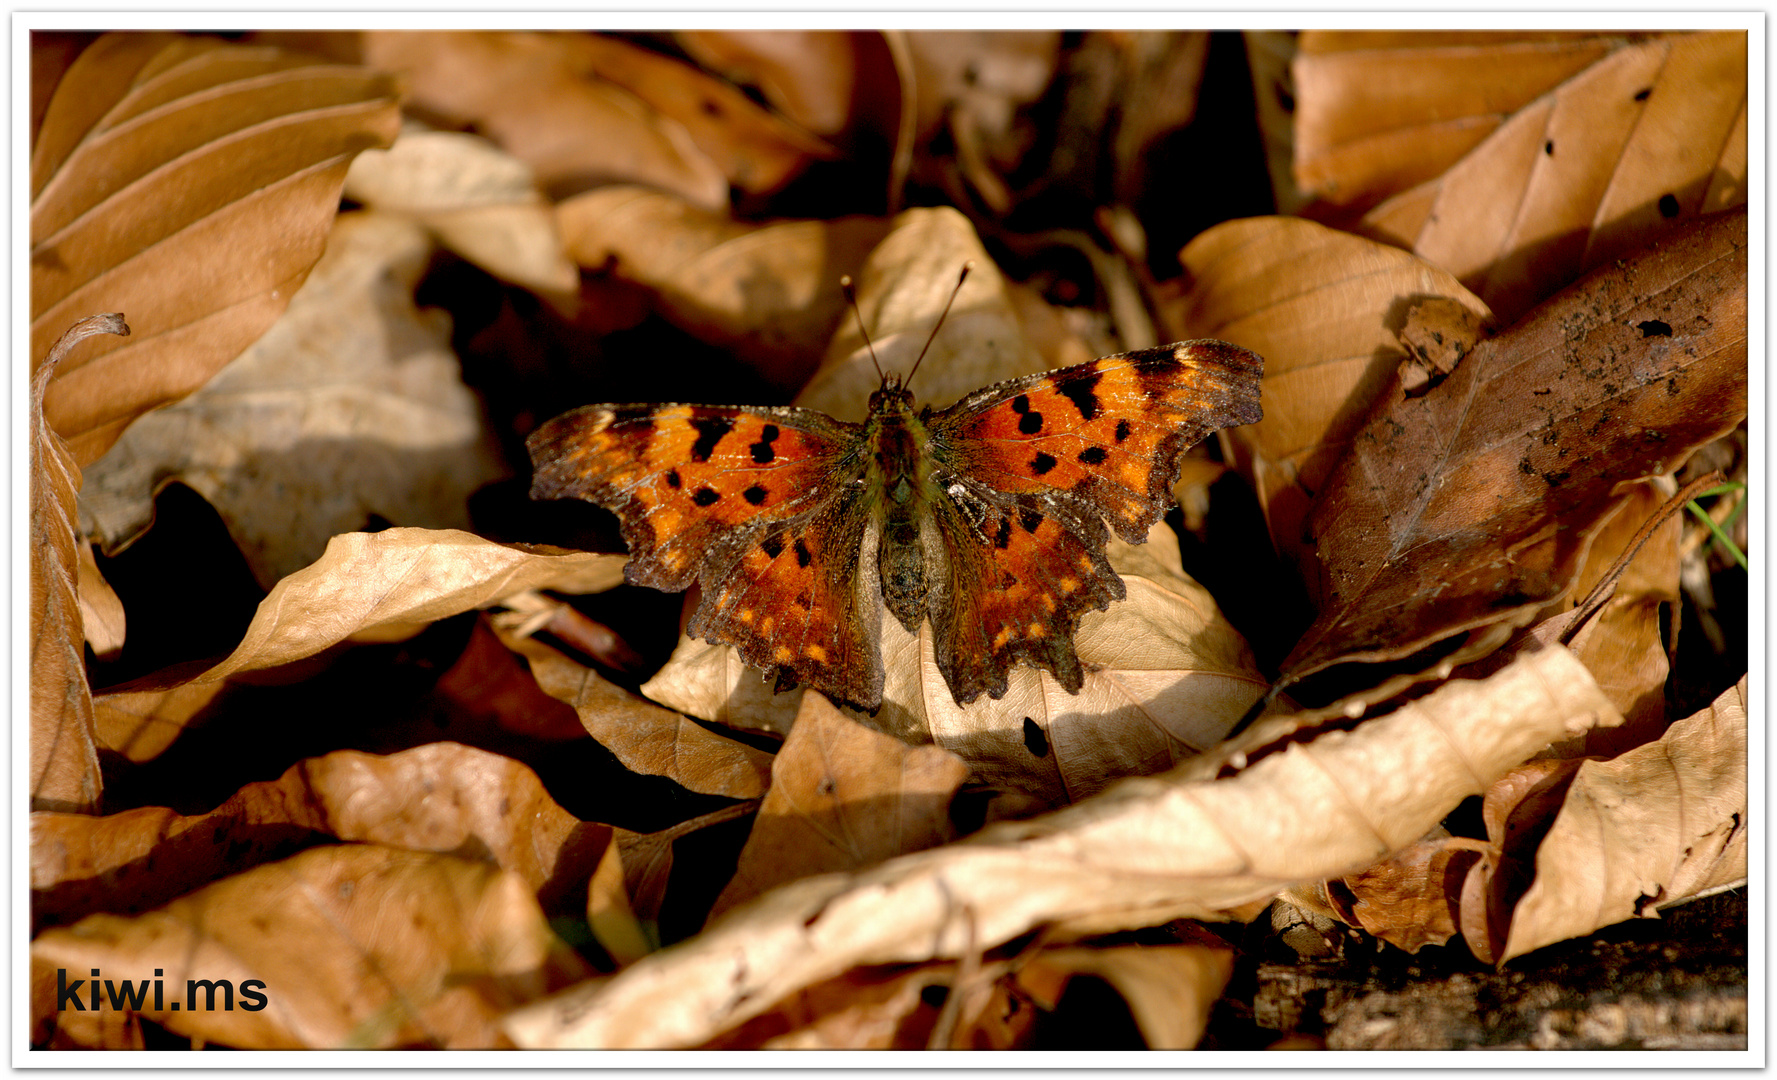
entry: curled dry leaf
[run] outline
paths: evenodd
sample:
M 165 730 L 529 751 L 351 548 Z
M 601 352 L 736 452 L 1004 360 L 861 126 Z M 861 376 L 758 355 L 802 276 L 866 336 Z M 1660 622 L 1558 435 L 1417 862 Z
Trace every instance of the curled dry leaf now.
M 980 781 L 1027 791 L 1053 806 L 1084 797 L 1123 776 L 1156 773 L 1217 742 L 1263 692 L 1265 683 L 1242 637 L 1226 622 L 1207 590 L 1182 574 L 1172 533 L 1161 523 L 1140 548 L 1112 539 L 1106 552 L 1127 586 L 1127 599 L 1083 616 L 1074 641 L 1086 671 L 1082 692 L 1070 695 L 1045 671 L 1023 666 L 1011 669 L 1007 695 L 958 706 L 940 676 L 929 624 L 912 636 L 886 611 L 880 624 L 885 676 L 883 705 L 874 716 L 855 715 L 871 726 L 913 742 L 931 742 L 966 759 Z M 666 667 L 641 689 L 645 695 L 694 716 L 745 728 L 788 732 L 804 692 L 777 693 L 731 649 L 684 638 Z
M 248 784 L 208 814 L 182 816 L 161 807 L 144 807 L 102 817 L 42 812 L 32 815 L 31 876 L 33 915 L 42 924 L 67 924 L 94 912 L 134 913 L 150 909 L 199 887 L 328 838 L 478 858 L 517 874 L 550 913 L 572 912 L 613 832 L 609 826 L 581 822 L 559 807 L 529 767 L 503 756 L 443 741 L 384 756 L 344 750 L 295 764 L 276 780 Z
M 125 640 L 127 621 L 122 602 L 98 568 L 91 543 L 82 535 L 77 544 L 78 571 L 77 580 L 83 632 L 87 644 L 100 661 L 115 660 L 120 653 Z
M 467 528 L 467 496 L 503 471 L 476 397 L 463 383 L 446 315 L 414 306 L 413 289 L 434 250 L 422 226 L 393 215 L 355 212 L 338 217 L 326 253 L 279 322 L 195 393 L 132 424 L 112 450 L 89 468 L 82 515 L 109 554 L 125 546 L 153 523 L 155 493 L 174 480 L 190 486 L 216 508 L 262 588 L 318 559 L 331 537 L 363 528 L 374 518 L 425 528 Z
M 344 195 L 376 210 L 411 215 L 427 226 L 443 245 L 498 278 L 531 289 L 563 310 L 571 311 L 578 294 L 579 272 L 564 252 L 552 209 L 542 198 L 529 167 L 485 139 L 467 133 L 431 131 L 410 123 L 390 150 L 367 151 L 354 160 L 345 180 Z
M 772 755 L 739 741 L 716 734 L 680 714 L 648 702 L 606 680 L 596 672 L 533 640 L 509 638 L 508 645 L 527 660 L 534 678 L 543 691 L 573 707 L 588 734 L 614 754 L 631 771 L 647 775 L 664 776 L 695 792 L 741 799 L 756 799 L 766 791 L 772 767 Z
M 75 520 L 76 503 L 83 477 L 73 451 L 49 423 L 44 406 L 48 386 L 78 343 L 102 335 L 127 335 L 131 332 L 120 313 L 80 318 L 54 342 L 33 376 L 30 389 L 29 512 L 30 632 L 30 787 L 32 808 L 97 812 L 103 787 L 94 741 L 93 703 L 85 671 L 84 649 L 85 635 L 79 586 L 80 567 Z
M 136 333 L 129 343 L 93 353 L 65 372 L 46 399 L 45 413 L 83 465 L 98 458 L 133 419 L 192 391 L 265 332 L 281 313 L 323 250 L 349 162 L 360 150 L 390 144 L 399 122 L 394 82 L 363 68 L 325 63 L 271 48 L 163 36 L 119 34 L 100 39 L 67 69 L 47 110 L 32 159 L 31 255 L 32 355 L 38 357 L 74 318 L 98 308 L 127 311 Z
M 1227 432 L 1254 484 L 1277 550 L 1298 563 L 1310 556 L 1302 528 L 1311 504 L 1378 396 L 1390 385 L 1405 354 L 1398 339 L 1410 304 L 1445 297 L 1484 323 L 1489 310 L 1449 274 L 1396 249 L 1296 218 L 1269 217 L 1230 221 L 1201 233 L 1180 254 L 1192 287 L 1161 311 L 1169 334 L 1178 338 L 1215 337 L 1251 348 L 1266 358 L 1261 422 Z
M 1318 556 L 1309 582 L 1319 616 L 1281 666 L 1284 684 L 1341 661 L 1397 659 L 1465 630 L 1524 623 L 1570 589 L 1594 533 L 1624 502 L 1618 485 L 1675 468 L 1696 448 L 1735 427 L 1747 409 L 1745 214 L 1729 213 L 1702 220 L 1620 266 L 1602 269 L 1544 305 L 1525 320 L 1476 348 L 1449 378 L 1418 398 L 1387 393 L 1322 491 L 1308 523 Z
M 1313 213 L 1322 220 L 1358 213 L 1389 196 L 1440 175 L 1524 105 L 1626 43 L 1625 38 L 1582 34 L 1358 31 L 1303 31 L 1290 64 L 1294 101 L 1294 180 L 1305 196 L 1317 201 Z
M 1426 945 L 1442 945 L 1458 932 L 1458 911 L 1462 883 L 1469 868 L 1480 859 L 1479 843 L 1442 836 L 1414 843 L 1366 869 L 1325 885 L 1332 906 L 1342 920 L 1412 954 Z
M 496 602 L 504 596 L 534 588 L 553 588 L 568 592 L 596 592 L 622 583 L 622 557 L 581 552 L 540 553 L 495 543 L 461 531 L 395 528 L 376 533 L 349 533 L 333 537 L 319 561 L 279 581 L 259 605 L 241 643 L 222 662 L 192 677 L 170 672 L 132 684 L 131 690 L 153 689 L 160 682 L 212 682 L 306 658 L 347 640 L 399 640 L 440 619 Z
M 1453 273 L 1490 304 L 1503 323 L 1517 320 L 1537 303 L 1588 271 L 1629 255 L 1670 232 L 1675 221 L 1743 205 L 1747 194 L 1748 43 L 1745 31 L 1663 36 L 1613 51 L 1521 110 L 1447 171 L 1373 209 L 1359 226 L 1366 234 L 1397 243 Z
M 756 89 L 764 100 L 785 117 L 822 139 L 843 137 L 855 119 L 893 143 L 902 93 L 880 31 L 766 30 L 679 30 L 672 40 L 701 65 L 739 85 Z
M 1098 797 L 1032 821 L 994 826 L 967 840 L 902 857 L 862 873 L 826 875 L 794 882 L 733 913 L 694 939 L 649 957 L 600 987 L 574 991 L 515 1012 L 504 1021 L 507 1032 L 524 1047 L 655 1047 L 697 1045 L 798 990 L 860 965 L 927 961 L 988 950 L 1041 924 L 1092 918 L 1099 932 L 1157 924 L 1179 916 L 1209 917 L 1272 895 L 1293 881 L 1351 873 L 1417 839 L 1461 801 L 1549 742 L 1617 717 L 1579 663 L 1561 650 L 1551 650 L 1525 659 L 1483 682 L 1453 682 L 1385 717 L 1272 754 L 1230 779 L 1179 784 L 1162 777 L 1126 780 Z
M 1661 740 L 1609 760 L 1579 763 L 1559 812 L 1535 854 L 1535 880 L 1510 912 L 1510 930 L 1498 959 L 1503 963 L 1540 947 L 1631 918 L 1656 916 L 1658 908 L 1744 884 L 1747 877 L 1747 737 L 1746 682 L 1744 678 L 1706 709 L 1673 725 Z
M 1099 977 L 1117 991 L 1126 1003 L 1150 1050 L 1187 1050 L 1196 1047 L 1208 1025 L 1209 1015 L 1233 972 L 1234 954 L 1228 948 L 1194 945 L 1142 945 L 1095 947 L 1068 947 L 1044 950 L 1031 959 L 1019 975 L 1020 983 L 1047 976 L 1060 985 L 1076 974 Z
M 693 204 L 714 210 L 728 203 L 728 182 L 722 171 L 678 120 L 660 113 L 628 89 L 598 76 L 571 36 L 518 32 L 401 31 L 365 31 L 359 41 L 366 64 L 401 74 L 410 95 L 410 110 L 440 125 L 478 130 L 530 166 L 547 195 L 560 197 L 606 183 L 639 183 L 677 194 Z
M 730 882 L 712 907 L 711 919 L 785 882 L 820 873 L 858 870 L 896 856 L 942 844 L 954 835 L 947 808 L 970 771 L 962 759 L 934 746 L 913 747 L 852 720 L 816 693 L 804 696 L 794 728 L 771 764 L 771 784 Z
M 500 1014 L 591 974 L 584 962 L 552 933 L 524 879 L 480 861 L 353 843 L 319 848 L 235 875 L 138 917 L 95 914 L 72 927 L 50 930 L 32 941 L 32 1019 L 40 1033 L 55 1023 L 60 1038 L 82 1046 L 82 1035 L 109 1014 L 137 1013 L 182 1036 L 244 1049 L 489 1048 L 506 1045 L 494 1024 Z M 78 990 L 102 1001 L 88 1012 L 57 1009 L 58 971 L 79 973 L 95 969 L 104 975 Z M 219 998 L 240 993 L 233 1008 L 204 1005 L 199 996 L 204 980 Z M 263 1008 L 242 1008 L 251 989 Z
M 857 275 L 867 255 L 893 227 L 889 220 L 863 217 L 778 222 L 761 226 L 743 224 L 665 193 L 630 186 L 610 186 L 563 201 L 556 210 L 567 251 L 579 265 L 645 286 L 654 294 L 661 314 L 679 327 L 750 362 L 777 386 L 790 391 L 805 383 L 848 309 L 838 285 L 841 275 Z

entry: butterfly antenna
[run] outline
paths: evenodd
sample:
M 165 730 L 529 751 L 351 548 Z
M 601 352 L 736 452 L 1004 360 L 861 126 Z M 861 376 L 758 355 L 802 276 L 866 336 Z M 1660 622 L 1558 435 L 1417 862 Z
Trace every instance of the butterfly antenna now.
M 860 312 L 857 302 L 852 278 L 848 275 L 841 275 L 840 284 L 843 293 L 854 313 L 855 319 L 869 351 L 880 380 L 887 381 L 882 370 Z
M 942 326 L 963 284 L 973 267 L 972 261 L 966 261 L 963 265 L 956 284 L 916 361 L 903 381 L 903 386 L 910 384 L 911 380 Z

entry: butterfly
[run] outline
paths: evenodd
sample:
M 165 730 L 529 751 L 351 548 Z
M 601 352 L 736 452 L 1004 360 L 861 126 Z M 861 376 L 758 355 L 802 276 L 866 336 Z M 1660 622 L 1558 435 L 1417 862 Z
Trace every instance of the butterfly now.
M 1125 597 L 1125 585 L 1106 559 L 1107 521 L 1121 538 L 1138 544 L 1170 506 L 1184 451 L 1216 429 L 1260 420 L 1260 356 L 1224 341 L 1196 340 L 1114 355 L 985 387 L 940 410 L 918 408 L 904 378 L 886 373 L 859 424 L 804 408 L 676 404 L 586 405 L 545 422 L 526 441 L 534 466 L 533 499 L 580 497 L 616 512 L 629 550 L 625 579 L 670 593 L 700 583 L 703 596 L 687 628 L 689 635 L 732 647 L 783 690 L 801 683 L 869 713 L 880 706 L 885 681 L 879 639 L 884 606 L 911 633 L 930 619 L 938 668 L 957 704 L 1006 694 L 1010 667 L 1021 661 L 1048 670 L 1068 692 L 1078 693 L 1085 678 L 1071 639 L 1081 614 Z

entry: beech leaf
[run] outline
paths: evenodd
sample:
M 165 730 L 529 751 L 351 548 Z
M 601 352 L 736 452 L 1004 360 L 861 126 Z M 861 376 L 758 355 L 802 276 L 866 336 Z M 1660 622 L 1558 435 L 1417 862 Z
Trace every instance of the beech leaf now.
M 89 467 L 82 515 L 111 555 L 153 524 L 155 494 L 169 482 L 183 482 L 216 508 L 262 588 L 319 559 L 330 538 L 379 518 L 403 525 L 440 529 L 468 527 L 467 497 L 502 471 L 477 398 L 462 382 L 460 362 L 451 350 L 448 318 L 415 307 L 412 291 L 434 251 L 422 227 L 393 215 L 354 212 L 337 218 L 325 254 L 278 323 L 194 393 L 133 423 L 109 453 Z
M 235 875 L 137 917 L 95 914 L 72 926 L 46 931 L 31 943 L 33 1019 L 41 1029 L 53 1022 L 73 1041 L 108 1013 L 135 1012 L 178 1034 L 244 1049 L 492 1048 L 505 1045 L 493 1023 L 501 1013 L 591 974 L 586 964 L 554 935 L 522 877 L 476 860 L 363 844 L 321 847 Z M 84 1013 L 54 1009 L 58 971 L 84 972 L 96 968 L 111 988 L 136 987 L 145 995 L 133 1002 L 101 1000 L 101 1008 Z M 201 985 L 188 988 L 188 979 L 213 981 L 218 1004 L 206 1009 Z M 263 996 L 263 1009 L 240 1008 L 248 988 Z M 233 1009 L 223 1007 L 222 980 L 239 996 Z
M 1400 659 L 1455 633 L 1500 624 L 1522 624 L 1570 589 L 1594 533 L 1624 502 L 1618 485 L 1673 469 L 1696 448 L 1736 426 L 1747 408 L 1745 214 L 1730 213 L 1703 219 L 1624 264 L 1596 272 L 1471 353 L 1450 377 L 1420 397 L 1386 394 L 1325 487 L 1309 520 L 1319 564 L 1310 582 L 1319 616 L 1281 666 L 1283 685 L 1341 661 Z
M 1420 837 L 1461 801 L 1549 742 L 1619 718 L 1579 663 L 1563 651 L 1549 649 L 1480 682 L 1452 682 L 1390 714 L 1266 757 L 1230 779 L 1185 783 L 1154 777 L 1127 780 L 1097 797 L 1027 822 L 997 824 L 961 842 L 901 857 L 863 872 L 801 879 L 767 894 L 688 941 L 654 954 L 601 985 L 575 989 L 507 1016 L 505 1029 L 521 1047 L 636 1047 L 694 1046 L 809 985 L 860 965 L 919 962 L 987 950 L 1045 923 L 1091 923 L 1097 933 L 1153 925 L 1182 916 L 1209 918 L 1272 896 L 1293 882 L 1354 872 Z
M 31 338 L 34 357 L 79 314 L 101 308 L 128 312 L 135 332 L 130 342 L 95 352 L 64 372 L 44 403 L 49 423 L 65 436 L 81 465 L 97 459 L 135 417 L 193 391 L 274 323 L 322 252 L 347 168 L 356 152 L 393 141 L 399 121 L 394 82 L 363 68 L 325 63 L 272 48 L 150 35 L 119 34 L 100 39 L 68 68 L 49 106 L 34 150 L 31 219 Z

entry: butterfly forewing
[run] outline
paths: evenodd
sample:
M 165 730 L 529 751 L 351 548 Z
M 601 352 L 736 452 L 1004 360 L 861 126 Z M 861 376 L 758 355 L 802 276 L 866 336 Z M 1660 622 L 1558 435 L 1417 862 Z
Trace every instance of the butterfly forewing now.
M 934 456 L 948 468 L 1008 494 L 1048 492 L 1078 497 L 1097 509 L 1126 541 L 1139 542 L 1172 504 L 1170 486 L 1176 481 L 1184 452 L 1215 429 L 1259 420 L 1260 357 L 1226 342 L 1204 340 L 1103 357 L 1086 364 L 1003 383 L 975 392 L 931 419 Z

